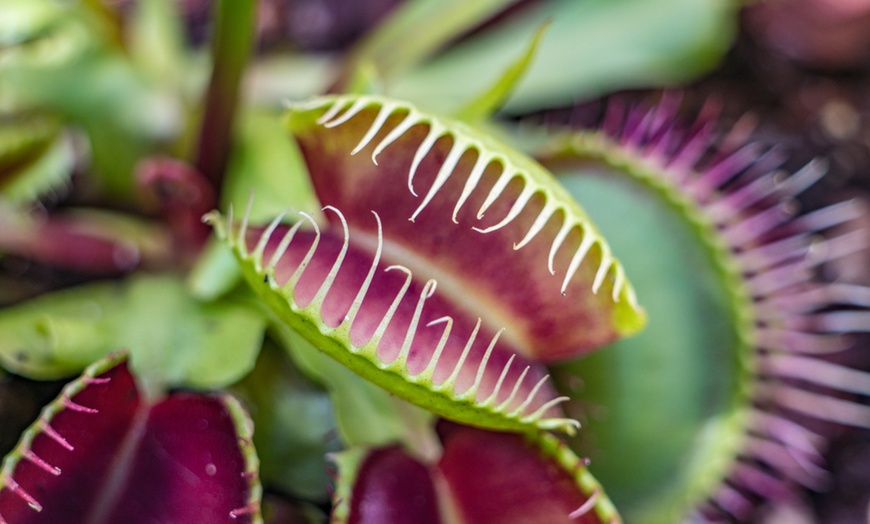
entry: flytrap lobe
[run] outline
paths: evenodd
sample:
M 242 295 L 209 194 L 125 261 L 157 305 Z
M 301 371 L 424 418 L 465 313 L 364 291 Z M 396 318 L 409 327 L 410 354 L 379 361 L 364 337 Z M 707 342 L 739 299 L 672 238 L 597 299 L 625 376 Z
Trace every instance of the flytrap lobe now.
M 698 519 L 747 519 L 760 501 L 795 501 L 801 487 L 823 490 L 827 480 L 823 456 L 828 439 L 816 431 L 827 423 L 870 427 L 870 409 L 847 395 L 870 395 L 870 375 L 835 363 L 832 354 L 852 347 L 854 334 L 870 330 L 870 289 L 843 282 L 827 283 L 819 277 L 821 266 L 862 246 L 857 236 L 829 234 L 832 229 L 857 217 L 861 210 L 848 201 L 807 213 L 798 213 L 796 198 L 825 174 L 823 162 L 815 160 L 791 175 L 782 172 L 783 153 L 754 143 L 736 143 L 717 133 L 715 119 L 704 110 L 695 122 L 685 126 L 677 121 L 678 97 L 668 95 L 654 108 L 610 102 L 598 130 L 564 132 L 539 157 L 584 204 L 583 195 L 595 195 L 596 202 L 587 208 L 623 255 L 650 316 L 650 328 L 637 338 L 621 342 L 566 370 L 587 380 L 578 400 L 570 405 L 567 412 L 584 420 L 590 439 L 580 449 L 593 457 L 594 471 L 628 519 L 637 522 L 672 522 L 695 512 Z M 618 461 L 642 464 L 628 480 Z M 612 415 L 598 422 L 589 414 L 604 407 Z M 666 406 L 656 420 L 646 415 L 651 406 Z
M 326 353 L 391 392 L 447 418 L 473 425 L 497 429 L 560 429 L 572 433 L 577 423 L 562 416 L 558 406 L 565 398 L 557 396 L 541 361 L 559 360 L 586 352 L 641 329 L 645 320 L 619 262 L 580 208 L 539 164 L 465 124 L 423 113 L 409 104 L 376 97 L 341 96 L 320 98 L 291 108 L 287 122 L 303 153 L 315 191 L 326 211 L 323 225 L 306 215 L 261 226 L 214 213 L 207 217 L 238 257 L 249 283 L 281 318 Z
M 0 469 L 0 524 L 82 523 L 109 522 L 167 522 L 262 523 L 260 508 L 262 490 L 258 476 L 259 461 L 252 444 L 253 422 L 238 400 L 226 393 L 171 392 L 149 399 L 128 367 L 126 353 L 114 353 L 88 367 L 82 376 L 67 385 L 59 396 L 24 433 L 15 449 L 5 458 Z
M 618 524 L 622 521 L 603 489 L 587 470 L 586 463 L 571 452 L 565 443 L 546 433 L 522 435 L 488 431 L 441 421 L 437 428 L 444 451 L 436 461 L 421 460 L 397 446 L 374 448 L 352 448 L 332 456 L 338 470 L 331 523 L 340 524 L 389 524 L 412 523 L 441 524 L 521 524 L 533 522 L 552 524 Z

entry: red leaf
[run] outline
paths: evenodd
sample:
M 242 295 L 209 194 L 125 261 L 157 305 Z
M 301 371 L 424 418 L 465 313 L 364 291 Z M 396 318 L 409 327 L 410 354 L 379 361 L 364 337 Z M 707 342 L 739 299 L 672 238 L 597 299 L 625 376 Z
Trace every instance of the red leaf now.
M 444 454 L 438 464 L 438 471 L 445 479 L 453 503 L 464 518 L 464 522 L 478 524 L 522 524 L 526 523 L 571 524 L 592 524 L 602 522 L 601 518 L 591 506 L 587 512 L 577 511 L 592 497 L 598 497 L 595 491 L 586 494 L 579 489 L 573 474 L 519 434 L 488 432 L 466 427 L 458 427 L 451 431 L 445 442 Z
M 437 291 L 426 299 L 407 357 L 408 371 L 413 375 L 420 373 L 431 363 L 445 329 L 443 323 L 428 325 L 441 318 L 449 317 L 453 319 L 450 332 L 434 369 L 433 382 L 440 386 L 461 363 L 456 380 L 456 390 L 463 393 L 474 384 L 481 363 L 496 332 L 486 325 L 479 326 L 475 336 L 477 318 L 453 303 Z M 495 400 L 498 404 L 512 398 L 507 409 L 516 409 L 535 391 L 535 387 L 547 374 L 543 365 L 523 357 L 506 337 L 499 337 L 489 353 L 476 397 L 481 403 L 492 394 L 503 370 L 507 371 Z M 409 276 L 402 271 L 387 271 L 388 263 L 381 260 L 350 329 L 350 342 L 359 348 L 370 341 Z M 348 314 L 373 261 L 373 255 L 354 243 L 350 243 L 346 255 L 326 296 L 321 314 L 323 322 L 331 327 L 338 327 Z M 397 358 L 412 326 L 416 308 L 426 285 L 413 275 L 405 295 L 398 303 L 378 344 L 378 356 L 382 362 L 391 363 Z M 317 293 L 338 256 L 343 241 L 330 230 L 321 232 L 316 251 L 308 262 L 294 290 L 294 299 L 302 306 L 307 305 Z M 299 230 L 276 266 L 276 282 L 284 286 L 304 259 L 315 238 L 313 231 Z M 530 414 L 557 396 L 551 383 L 544 382 L 522 414 Z M 275 230 L 264 249 L 264 260 L 270 260 L 288 229 L 283 224 Z M 248 238 L 249 249 L 254 249 L 262 230 L 256 227 Z M 560 410 L 550 408 L 541 415 L 559 416 Z M 469 340 L 474 342 L 463 362 L 463 351 Z
M 581 355 L 638 330 L 643 324 L 643 314 L 630 303 L 629 293 L 619 286 L 615 293 L 623 298 L 614 301 L 614 283 L 610 269 L 597 292 L 595 283 L 614 262 L 588 224 L 566 223 L 565 211 L 555 212 L 525 244 L 526 235 L 534 229 L 537 221 L 552 211 L 546 204 L 571 206 L 572 213 L 582 213 L 573 201 L 555 203 L 558 184 L 547 174 L 545 180 L 534 179 L 524 171 L 513 176 L 504 168 L 505 151 L 479 151 L 462 138 L 472 130 L 457 124 L 428 124 L 404 110 L 395 109 L 381 126 L 377 119 L 386 115 L 388 106 L 374 99 L 359 111 L 348 109 L 339 118 L 335 112 L 346 104 L 343 98 L 326 112 L 336 118 L 321 125 L 313 120 L 323 109 L 291 113 L 291 128 L 305 158 L 319 200 L 342 211 L 354 233 L 376 234 L 372 210 L 380 216 L 386 241 L 385 258 L 408 267 L 423 278 L 437 278 L 443 293 L 484 319 L 491 329 L 509 328 L 506 336 L 524 357 L 549 362 Z M 420 120 L 382 150 L 375 148 L 382 138 L 415 120 Z M 355 155 L 350 152 L 374 130 L 377 136 Z M 471 174 L 485 165 L 479 179 Z M 522 211 L 513 217 L 512 212 L 520 203 Z M 574 274 L 571 266 L 584 260 Z M 442 186 L 437 179 L 449 173 Z M 377 150 L 377 165 L 370 156 Z M 366 101 L 356 98 L 353 107 Z M 535 193 L 526 200 L 528 190 Z M 496 143 L 489 136 L 486 143 Z
M 115 355 L 90 367 L 80 379 L 68 385 L 60 397 L 45 409 L 39 420 L 25 433 L 17 448 L 5 459 L 0 478 L 0 523 L 93 523 L 114 522 L 135 523 L 250 522 L 259 508 L 259 485 L 251 465 L 250 427 L 244 423 L 240 406 L 228 396 L 178 393 L 152 402 L 143 397 L 121 356 Z
M 434 483 L 426 466 L 409 456 L 396 447 L 373 451 L 362 466 L 365 472 L 358 481 L 352 502 L 350 524 L 440 524 L 439 515 Z
M 598 484 L 585 469 L 585 464 L 570 452 L 563 443 L 548 435 L 529 436 L 489 431 L 442 422 L 443 454 L 435 465 L 425 465 L 396 447 L 368 451 L 360 462 L 355 459 L 356 451 L 337 458 L 340 471 L 338 493 L 351 499 L 336 501 L 335 523 L 364 524 L 446 523 L 453 524 L 580 524 L 619 523 L 620 518 Z

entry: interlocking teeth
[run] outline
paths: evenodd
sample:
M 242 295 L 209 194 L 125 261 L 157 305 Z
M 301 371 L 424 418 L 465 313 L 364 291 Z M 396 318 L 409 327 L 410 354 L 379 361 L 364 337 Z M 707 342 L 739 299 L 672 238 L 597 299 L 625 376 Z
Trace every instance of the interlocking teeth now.
M 590 247 L 597 246 L 601 256 L 591 290 L 595 294 L 610 276 L 613 284 L 611 299 L 615 303 L 625 299 L 633 308 L 638 309 L 635 292 L 624 277 L 624 272 L 608 246 L 586 218 L 577 214 L 572 206 L 549 189 L 539 185 L 532 173 L 549 177 L 541 167 L 527 158 L 502 152 L 508 149 L 498 145 L 491 139 L 467 132 L 464 124 L 422 113 L 410 104 L 373 96 L 344 95 L 324 98 L 296 107 L 300 110 L 327 108 L 317 123 L 331 129 L 349 122 L 364 109 L 377 109 L 374 119 L 350 154 L 357 154 L 373 143 L 389 121 L 392 126 L 374 146 L 371 157 L 375 165 L 379 154 L 415 126 L 426 126 L 428 131 L 414 152 L 407 176 L 408 191 L 415 197 L 419 197 L 414 182 L 419 167 L 439 140 L 451 140 L 452 144 L 430 187 L 409 219 L 414 222 L 440 192 L 450 177 L 457 176 L 459 161 L 466 156 L 476 158 L 464 182 L 463 189 L 456 200 L 451 219 L 457 224 L 460 212 L 479 185 L 484 173 L 491 167 L 499 173 L 476 215 L 478 221 L 482 220 L 486 212 L 503 194 L 512 181 L 517 180 L 524 186 L 504 218 L 494 225 L 471 227 L 482 234 L 495 232 L 514 222 L 527 208 L 535 195 L 544 196 L 544 206 L 527 232 L 513 247 L 518 250 L 529 244 L 544 228 L 549 221 L 561 214 L 563 226 L 551 244 L 547 263 L 550 274 L 555 274 L 555 257 L 570 231 L 578 232 L 582 241 L 571 258 L 572 263 L 566 271 L 561 290 L 564 295 Z
M 478 319 L 449 375 L 439 383 L 435 382 L 435 369 L 449 340 L 454 323 L 452 317 L 443 317 L 420 326 L 428 300 L 433 296 L 438 285 L 435 280 L 427 281 L 420 292 L 395 358 L 388 362 L 382 360 L 377 351 L 401 304 L 410 290 L 414 277 L 410 269 L 400 265 L 390 265 L 380 271 L 404 274 L 403 282 L 378 322 L 373 334 L 361 345 L 353 344 L 348 333 L 363 309 L 365 300 L 380 266 L 384 240 L 380 216 L 373 212 L 377 227 L 377 243 L 371 264 L 344 317 L 337 327 L 327 326 L 324 317 L 324 303 L 346 262 L 351 239 L 351 232 L 343 213 L 335 207 L 327 206 L 323 210 L 337 215 L 342 236 L 342 245 L 327 274 L 319 284 L 313 297 L 304 305 L 297 302 L 297 290 L 301 281 L 308 278 L 306 269 L 317 255 L 323 233 L 313 217 L 299 212 L 300 219 L 283 233 L 279 231 L 280 224 L 289 214 L 282 214 L 259 231 L 257 238 L 252 238 L 249 217 L 251 204 L 238 224 L 228 223 L 218 213 L 211 213 L 205 218 L 229 243 L 242 263 L 254 272 L 249 278 L 259 292 L 282 295 L 293 315 L 315 315 L 305 321 L 314 322 L 322 335 L 336 341 L 350 353 L 367 359 L 384 373 L 395 374 L 410 383 L 424 386 L 432 394 L 514 422 L 516 426 L 534 426 L 544 429 L 560 429 L 571 433 L 580 424 L 570 419 L 544 417 L 564 399 L 537 399 L 548 377 L 544 377 L 523 396 L 524 382 L 530 369 L 526 367 L 513 384 L 507 379 L 515 360 L 512 355 L 500 372 L 498 381 L 486 399 L 479 399 L 486 374 L 494 372 L 490 358 L 504 329 L 497 331 L 475 369 L 473 383 L 459 391 L 458 379 L 474 359 L 469 357 L 482 329 L 482 321 Z M 419 330 L 444 324 L 444 329 L 432 351 L 432 355 L 423 371 L 412 374 L 409 367 L 411 349 Z M 277 270 L 304 226 L 314 233 L 311 244 L 290 277 L 280 282 Z M 511 387 L 511 393 L 504 399 L 499 398 L 506 387 Z M 277 246 L 270 255 L 269 245 Z M 340 112 L 331 117 L 340 119 Z M 232 217 L 231 208 L 227 216 Z

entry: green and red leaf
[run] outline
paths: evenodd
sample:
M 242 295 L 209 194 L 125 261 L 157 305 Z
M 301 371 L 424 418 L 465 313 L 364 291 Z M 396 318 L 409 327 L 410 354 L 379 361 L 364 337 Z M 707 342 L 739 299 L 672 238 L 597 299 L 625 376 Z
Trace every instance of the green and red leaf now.
M 322 350 L 391 392 L 447 418 L 492 429 L 573 428 L 554 408 L 561 401 L 548 383 L 542 361 L 559 360 L 590 352 L 598 346 L 638 331 L 646 320 L 620 265 L 578 204 L 537 163 L 465 124 L 423 114 L 408 104 L 372 97 L 319 98 L 290 112 L 289 124 L 300 145 L 316 193 L 328 212 L 320 222 L 306 214 L 289 230 L 279 217 L 268 226 L 249 227 L 249 211 L 239 224 L 231 216 L 209 215 L 219 235 L 233 247 L 250 284 L 284 321 Z M 415 188 L 429 187 L 423 199 L 417 197 Z M 371 152 L 371 160 L 354 155 L 361 151 Z
M 524 356 L 545 361 L 572 358 L 639 330 L 646 320 L 621 267 L 595 226 L 571 196 L 540 165 L 492 137 L 460 122 L 425 114 L 410 104 L 377 97 L 346 96 L 316 99 L 289 112 L 289 125 L 302 150 L 316 191 L 322 203 L 342 210 L 352 231 L 374 238 L 378 232 L 370 214 L 377 213 L 383 224 L 386 255 L 422 275 L 436 279 L 444 292 L 496 329 L 509 325 L 508 336 Z
M 477 426 L 518 430 L 533 428 L 573 430 L 575 422 L 561 417 L 556 405 L 564 399 L 557 397 L 543 366 L 521 356 L 490 327 L 469 319 L 452 303 L 435 294 L 435 281 L 420 282 L 406 267 L 385 263 L 380 247 L 373 256 L 351 242 L 348 230 L 343 231 L 344 239 L 329 230 L 301 230 L 302 222 L 289 229 L 274 222 L 270 227 L 253 229 L 213 214 L 209 217 L 237 255 L 249 284 L 271 306 L 280 318 L 318 348 L 361 375 L 398 396 L 448 418 Z

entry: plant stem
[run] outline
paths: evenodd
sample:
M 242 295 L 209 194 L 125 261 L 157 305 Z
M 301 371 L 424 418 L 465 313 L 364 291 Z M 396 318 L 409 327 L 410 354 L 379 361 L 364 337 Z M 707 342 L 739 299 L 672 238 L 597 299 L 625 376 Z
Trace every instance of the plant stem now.
M 230 149 L 230 144 L 241 79 L 247 62 L 252 50 L 256 33 L 255 26 L 257 0 L 218 0 L 215 4 L 215 25 L 212 43 L 212 54 L 213 62 L 211 78 L 206 95 L 195 164 L 198 169 L 212 184 L 217 194 L 219 194 Z

